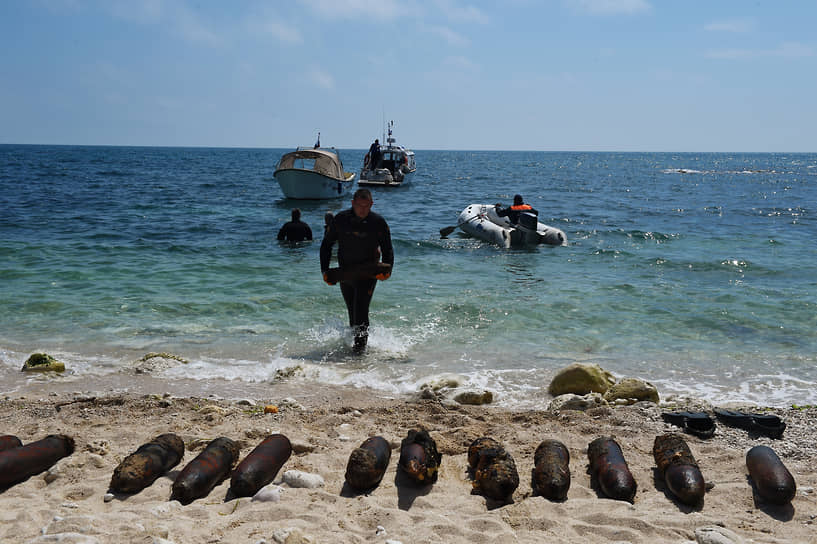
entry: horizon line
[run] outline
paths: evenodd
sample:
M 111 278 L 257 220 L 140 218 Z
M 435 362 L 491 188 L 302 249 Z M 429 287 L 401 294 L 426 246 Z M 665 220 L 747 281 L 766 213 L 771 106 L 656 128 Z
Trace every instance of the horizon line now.
M 511 152 L 534 153 L 733 153 L 756 154 L 764 153 L 787 154 L 815 154 L 817 151 L 775 150 L 766 150 L 762 151 L 752 150 L 678 150 L 664 149 L 660 150 L 602 149 L 509 149 L 481 148 L 465 149 L 431 148 L 424 149 L 416 148 L 406 148 L 416 152 Z M 30 146 L 53 147 L 98 147 L 192 149 L 243 149 L 266 150 L 285 150 L 296 149 L 291 146 L 246 146 L 202 145 L 158 145 L 136 144 L 83 144 L 74 143 L 70 144 L 60 143 L 20 143 L 0 142 L 0 146 Z M 339 151 L 365 151 L 368 147 L 346 147 L 328 146 L 329 149 L 333 148 Z

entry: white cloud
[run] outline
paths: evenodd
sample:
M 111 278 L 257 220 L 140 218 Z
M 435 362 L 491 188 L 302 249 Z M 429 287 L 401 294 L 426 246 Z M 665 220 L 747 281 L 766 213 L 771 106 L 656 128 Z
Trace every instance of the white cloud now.
M 466 46 L 470 44 L 470 41 L 466 38 L 447 27 L 439 26 L 431 26 L 426 30 L 441 37 L 451 45 L 456 46 Z
M 289 44 L 300 44 L 304 41 L 301 34 L 293 25 L 289 25 L 276 20 L 268 20 L 257 25 L 257 27 L 261 32 L 269 35 L 282 42 Z
M 754 20 L 747 18 L 735 18 L 727 20 L 710 22 L 704 26 L 704 29 L 708 31 L 719 32 L 743 33 L 752 31 L 755 26 Z
M 150 24 L 157 23 L 161 21 L 166 12 L 163 0 L 144 0 L 140 1 L 120 0 L 111 0 L 111 1 L 103 3 L 114 17 L 133 22 L 143 24 Z
M 733 49 L 710 50 L 705 55 L 707 58 L 728 60 L 767 58 L 773 57 L 780 58 L 799 58 L 814 57 L 817 53 L 814 47 L 796 42 L 786 42 L 773 49 L 760 50 L 744 49 L 737 48 Z
M 774 50 L 768 51 L 771 56 L 795 58 L 808 57 L 816 56 L 814 47 L 796 42 L 787 42 L 782 44 Z
M 741 49 L 734 48 L 730 49 L 709 50 L 704 54 L 707 58 L 728 60 L 733 59 L 741 59 L 756 56 L 755 52 L 745 49 Z
M 443 65 L 452 69 L 470 72 L 474 72 L 478 70 L 479 66 L 466 57 L 460 56 L 448 56 L 443 61 Z
M 327 90 L 333 90 L 335 87 L 335 81 L 331 74 L 320 68 L 316 67 L 310 70 L 307 74 L 307 79 L 317 87 Z
M 262 4 L 258 9 L 248 12 L 245 16 L 244 23 L 249 31 L 253 33 L 272 38 L 278 41 L 286 44 L 295 45 L 304 43 L 303 35 L 293 22 L 288 21 L 281 17 L 277 10 L 272 9 L 273 4 Z
M 462 6 L 457 4 L 454 0 L 435 0 L 437 8 L 433 11 L 443 13 L 449 19 L 461 23 L 467 23 L 488 24 L 490 19 L 480 8 L 470 5 L 466 5 Z
M 183 4 L 177 4 L 171 22 L 182 36 L 189 41 L 217 47 L 223 45 L 224 41 L 221 36 L 209 28 L 204 22 L 200 20 L 196 13 L 187 9 Z
M 139 1 L 121 0 L 112 0 L 102 4 L 114 18 L 123 20 L 138 24 L 166 26 L 171 32 L 190 42 L 203 44 L 216 47 L 224 44 L 224 39 L 199 18 L 198 14 L 179 1 L 169 2 L 162 0 L 143 0 Z
M 392 20 L 412 13 L 411 5 L 397 0 L 299 0 L 316 14 L 322 17 L 365 20 L 367 19 Z
M 647 11 L 651 8 L 650 4 L 645 0 L 567 0 L 581 11 L 585 12 L 592 15 L 607 15 L 630 14 Z

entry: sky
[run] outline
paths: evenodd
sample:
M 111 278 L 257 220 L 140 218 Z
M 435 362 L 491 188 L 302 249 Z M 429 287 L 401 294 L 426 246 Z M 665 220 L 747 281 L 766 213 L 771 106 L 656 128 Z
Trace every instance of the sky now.
M 393 120 L 398 142 L 415 150 L 670 151 L 817 152 L 817 0 L 310 0 L 0 0 L 0 143 L 290 148 L 313 144 L 319 131 L 322 145 L 361 150 L 383 134 L 385 121 Z

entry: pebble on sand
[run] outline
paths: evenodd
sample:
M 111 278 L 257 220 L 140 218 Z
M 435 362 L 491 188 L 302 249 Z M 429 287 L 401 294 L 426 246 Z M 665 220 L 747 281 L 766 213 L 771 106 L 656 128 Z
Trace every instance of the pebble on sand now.
M 270 484 L 260 489 L 252 498 L 252 501 L 263 502 L 280 502 L 284 489 L 276 484 Z
M 291 487 L 296 488 L 305 488 L 312 489 L 324 486 L 325 482 L 323 477 L 317 474 L 313 474 L 297 470 L 288 470 L 283 473 L 282 477 L 282 481 Z

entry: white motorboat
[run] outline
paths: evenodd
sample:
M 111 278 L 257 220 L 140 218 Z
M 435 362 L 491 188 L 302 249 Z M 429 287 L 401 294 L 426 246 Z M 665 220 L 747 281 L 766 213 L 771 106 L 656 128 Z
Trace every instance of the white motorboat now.
M 319 142 L 313 147 L 298 147 L 295 151 L 284 154 L 280 160 L 273 175 L 285 196 L 292 199 L 331 199 L 351 194 L 355 184 L 355 173 L 344 171 L 342 162 L 338 153 L 334 148 L 321 148 Z
M 513 225 L 507 217 L 500 217 L 497 213 L 495 205 L 483 204 L 471 204 L 464 209 L 458 217 L 456 227 L 442 230 L 441 235 L 449 234 L 457 227 L 470 235 L 505 248 L 527 246 L 541 244 L 556 245 L 567 245 L 567 239 L 565 234 L 562 230 L 540 223 L 534 214 L 526 212 L 519 213 L 519 224 Z
M 398 144 L 393 136 L 393 128 L 394 122 L 390 121 L 388 125 L 388 135 L 385 146 L 381 146 L 381 156 L 376 165 L 371 164 L 372 159 L 367 152 L 359 177 L 359 186 L 398 186 L 409 182 L 416 170 L 415 153 Z

